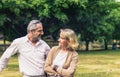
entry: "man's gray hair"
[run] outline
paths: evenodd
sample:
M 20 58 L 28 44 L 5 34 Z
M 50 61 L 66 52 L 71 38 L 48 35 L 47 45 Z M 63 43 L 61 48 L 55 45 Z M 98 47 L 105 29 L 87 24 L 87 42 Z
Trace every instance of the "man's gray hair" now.
M 27 32 L 29 32 L 31 30 L 35 30 L 37 25 L 35 24 L 41 24 L 42 26 L 42 23 L 38 20 L 31 20 L 29 24 L 28 23 Z

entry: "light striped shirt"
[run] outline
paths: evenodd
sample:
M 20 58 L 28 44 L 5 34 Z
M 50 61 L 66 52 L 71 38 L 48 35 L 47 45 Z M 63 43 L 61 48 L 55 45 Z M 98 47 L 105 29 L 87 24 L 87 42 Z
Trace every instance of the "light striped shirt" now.
M 30 76 L 39 75 L 44 75 L 44 68 L 43 70 L 45 61 L 47 55 L 50 50 L 50 48 L 47 43 L 40 39 L 37 43 L 36 46 L 33 46 L 31 42 L 29 40 L 27 36 L 25 36 L 14 40 L 11 44 L 6 50 L 1 57 L 0 62 L 0 71 L 2 71 L 3 67 L 4 69 L 7 64 L 10 57 L 15 54 L 18 53 L 19 68 L 21 73 L 27 75 L 32 75 Z

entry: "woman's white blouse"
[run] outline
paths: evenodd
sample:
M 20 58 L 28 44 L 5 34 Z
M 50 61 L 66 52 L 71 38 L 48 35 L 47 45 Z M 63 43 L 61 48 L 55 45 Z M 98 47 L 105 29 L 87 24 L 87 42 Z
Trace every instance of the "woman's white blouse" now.
M 57 65 L 57 66 L 62 68 L 63 65 L 67 57 L 68 52 L 62 53 L 60 51 L 53 61 L 53 65 Z

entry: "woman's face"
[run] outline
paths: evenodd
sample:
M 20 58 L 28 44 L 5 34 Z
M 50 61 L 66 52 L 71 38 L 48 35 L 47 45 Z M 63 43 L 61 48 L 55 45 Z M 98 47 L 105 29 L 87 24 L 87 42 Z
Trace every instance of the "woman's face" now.
M 61 36 L 61 33 L 60 36 L 58 40 L 60 48 L 61 47 L 67 47 L 68 43 L 69 43 L 68 40 L 67 40 Z

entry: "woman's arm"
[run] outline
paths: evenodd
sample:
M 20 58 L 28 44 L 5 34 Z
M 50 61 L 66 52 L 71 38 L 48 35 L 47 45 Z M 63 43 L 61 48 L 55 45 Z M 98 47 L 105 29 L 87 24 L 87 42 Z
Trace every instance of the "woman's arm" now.
M 53 70 L 53 68 L 52 64 L 55 54 L 56 50 L 55 47 L 53 47 L 48 54 L 45 64 L 44 68 L 45 72 L 49 75 L 57 75 L 57 72 Z
M 73 55 L 71 57 L 71 61 L 69 66 L 68 69 L 60 68 L 58 67 L 57 71 L 60 75 L 64 76 L 68 76 L 69 77 L 73 76 L 74 73 L 76 69 L 78 61 L 78 55 L 76 51 L 74 54 L 73 52 Z

